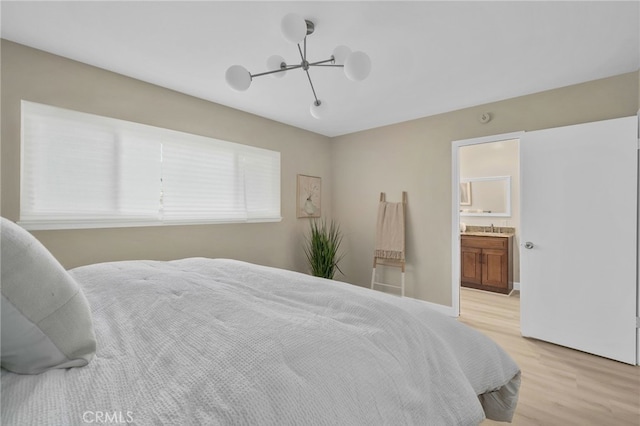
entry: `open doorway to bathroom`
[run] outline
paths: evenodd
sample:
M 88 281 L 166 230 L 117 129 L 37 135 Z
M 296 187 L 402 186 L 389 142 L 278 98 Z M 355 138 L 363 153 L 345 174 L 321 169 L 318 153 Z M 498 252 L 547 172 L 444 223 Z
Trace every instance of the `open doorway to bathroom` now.
M 475 291 L 482 291 L 500 295 L 516 297 L 519 291 L 520 227 L 519 137 L 520 133 L 457 141 L 453 143 L 453 191 L 452 250 L 453 268 L 452 297 L 455 311 L 460 312 L 460 295 Z

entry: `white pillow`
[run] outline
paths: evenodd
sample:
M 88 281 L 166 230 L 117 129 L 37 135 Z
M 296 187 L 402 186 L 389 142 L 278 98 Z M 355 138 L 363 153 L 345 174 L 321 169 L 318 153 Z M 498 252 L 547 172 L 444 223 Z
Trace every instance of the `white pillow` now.
M 89 305 L 79 286 L 47 249 L 32 235 L 14 223 L 4 218 L 0 218 L 1 320 L 1 367 L 16 373 L 35 374 L 54 368 L 82 367 L 88 364 L 95 354 L 96 343 Z

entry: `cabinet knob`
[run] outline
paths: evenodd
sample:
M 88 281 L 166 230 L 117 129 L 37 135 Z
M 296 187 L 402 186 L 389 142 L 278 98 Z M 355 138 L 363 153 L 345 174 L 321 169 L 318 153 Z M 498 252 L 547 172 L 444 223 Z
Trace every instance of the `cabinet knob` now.
M 524 243 L 524 247 L 527 249 L 532 249 L 534 246 L 535 245 L 531 242 L 528 241 Z

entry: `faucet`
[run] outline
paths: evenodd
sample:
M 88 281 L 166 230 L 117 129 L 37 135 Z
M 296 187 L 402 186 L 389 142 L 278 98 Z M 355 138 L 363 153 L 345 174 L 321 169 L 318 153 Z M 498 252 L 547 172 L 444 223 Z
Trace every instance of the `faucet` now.
M 494 226 L 492 222 L 490 229 L 490 232 L 493 233 L 494 231 Z

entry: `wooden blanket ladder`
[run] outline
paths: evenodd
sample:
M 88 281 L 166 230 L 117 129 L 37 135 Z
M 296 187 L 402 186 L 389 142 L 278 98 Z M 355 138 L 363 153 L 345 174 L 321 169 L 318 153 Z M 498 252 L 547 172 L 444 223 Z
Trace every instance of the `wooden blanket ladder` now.
M 400 294 L 403 298 L 405 294 L 405 266 L 406 262 L 405 258 L 404 235 L 402 241 L 402 259 L 384 257 L 376 255 L 376 252 L 374 251 L 372 276 L 371 281 L 371 289 L 374 289 L 374 286 L 382 286 L 390 288 L 394 288 L 400 290 Z M 376 270 L 378 265 L 399 268 L 401 271 L 400 284 L 392 284 L 379 281 L 376 281 Z M 405 225 L 407 198 L 407 192 L 403 191 L 402 196 L 403 211 L 402 220 L 402 227 L 404 232 Z M 381 191 L 380 198 L 380 203 L 386 203 L 386 194 Z M 376 234 L 378 238 L 380 230 L 377 229 Z

